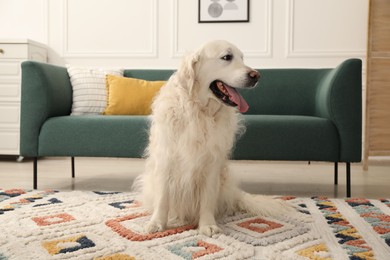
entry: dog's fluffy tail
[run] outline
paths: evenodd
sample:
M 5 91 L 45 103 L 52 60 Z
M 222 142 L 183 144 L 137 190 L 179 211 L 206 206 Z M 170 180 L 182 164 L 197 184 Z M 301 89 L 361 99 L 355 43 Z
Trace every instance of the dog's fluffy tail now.
M 257 215 L 261 216 L 270 217 L 274 217 L 292 214 L 297 211 L 294 207 L 285 201 L 280 199 L 273 198 L 269 196 L 259 195 L 252 195 L 242 191 L 240 198 L 238 202 L 238 206 L 240 210 Z

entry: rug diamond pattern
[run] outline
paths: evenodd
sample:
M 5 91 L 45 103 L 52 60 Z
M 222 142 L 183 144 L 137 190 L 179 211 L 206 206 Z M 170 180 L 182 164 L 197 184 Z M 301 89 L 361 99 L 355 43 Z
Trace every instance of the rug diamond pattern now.
M 136 259 L 356 259 L 390 259 L 389 239 L 390 235 L 390 204 L 388 199 L 373 200 L 365 199 L 331 199 L 323 197 L 303 198 L 281 197 L 297 208 L 299 212 L 286 216 L 275 217 L 250 215 L 246 213 L 238 213 L 233 216 L 226 216 L 217 221 L 224 233 L 208 237 L 200 235 L 195 227 L 184 223 L 171 223 L 166 231 L 150 234 L 144 233 L 144 226 L 150 220 L 150 216 L 140 203 L 138 193 L 99 191 L 92 192 L 80 191 L 65 192 L 51 191 L 35 191 L 20 189 L 0 190 L 0 259 L 98 259 L 102 260 L 113 259 L 131 260 Z

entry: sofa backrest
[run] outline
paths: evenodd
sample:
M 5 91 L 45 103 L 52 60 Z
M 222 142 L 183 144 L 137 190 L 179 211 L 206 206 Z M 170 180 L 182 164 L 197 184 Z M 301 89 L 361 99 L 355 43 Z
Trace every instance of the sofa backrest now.
M 139 69 L 141 70 L 133 69 L 128 69 L 124 71 L 124 76 L 127 77 L 137 78 L 147 80 L 153 81 L 160 80 L 168 80 L 171 75 L 175 72 L 174 70 L 162 69 L 163 70 L 151 69 Z
M 246 114 L 253 114 L 308 115 L 313 115 L 315 110 L 315 99 L 317 87 L 322 79 L 330 69 L 264 69 L 258 70 L 261 74 L 261 78 L 256 88 L 248 90 L 240 90 L 240 92 L 246 100 L 250 107 Z M 144 69 L 140 70 L 134 69 L 129 69 L 124 71 L 124 76 L 127 77 L 141 78 L 147 80 L 167 80 L 176 70 L 164 70 Z
M 315 111 L 315 105 L 317 88 L 323 78 L 329 71 L 329 69 L 263 69 L 259 70 L 261 77 L 256 87 L 252 89 L 241 91 L 241 93 L 246 100 L 250 107 L 246 114 L 259 114 L 282 115 L 314 115 Z

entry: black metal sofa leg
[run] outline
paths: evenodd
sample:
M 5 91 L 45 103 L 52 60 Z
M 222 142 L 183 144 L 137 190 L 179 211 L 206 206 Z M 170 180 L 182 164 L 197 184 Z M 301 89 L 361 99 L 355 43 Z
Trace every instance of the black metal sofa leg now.
M 37 164 L 38 158 L 36 157 L 34 157 L 33 166 L 33 189 L 35 189 L 36 191 L 37 187 Z
M 346 162 L 346 197 L 351 197 L 351 175 L 350 162 Z M 338 185 L 338 162 L 335 162 L 334 165 L 334 184 L 337 185 Z
M 74 157 L 71 157 L 71 166 L 72 174 L 72 178 L 75 178 L 75 162 Z
M 36 157 L 34 157 L 33 162 L 33 189 L 37 190 L 37 170 L 38 158 Z M 71 157 L 71 162 L 72 178 L 75 178 L 75 162 L 74 157 Z
M 350 162 L 347 162 L 346 165 L 346 197 L 351 197 L 351 175 Z

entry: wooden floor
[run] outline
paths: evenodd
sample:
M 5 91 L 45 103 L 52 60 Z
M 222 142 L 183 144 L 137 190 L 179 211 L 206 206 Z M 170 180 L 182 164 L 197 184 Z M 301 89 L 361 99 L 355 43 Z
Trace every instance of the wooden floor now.
M 312 162 L 310 165 L 306 162 L 231 161 L 231 171 L 237 178 L 244 190 L 251 193 L 276 195 L 312 196 L 345 197 L 345 164 L 339 164 L 339 185 L 333 185 L 333 163 L 326 163 Z M 140 159 L 106 158 L 75 158 L 76 172 L 76 179 L 71 179 L 71 158 L 59 158 L 41 158 L 38 163 L 38 189 L 77 190 L 130 191 L 134 178 L 144 170 L 144 160 Z M 390 198 L 390 161 L 370 162 L 368 171 L 362 171 L 362 164 L 352 164 L 351 170 L 352 182 L 352 197 L 379 198 Z M 11 188 L 19 188 L 32 189 L 33 160 L 25 159 L 21 162 L 16 162 L 14 158 L 0 158 L 0 188 L 4 189 Z

